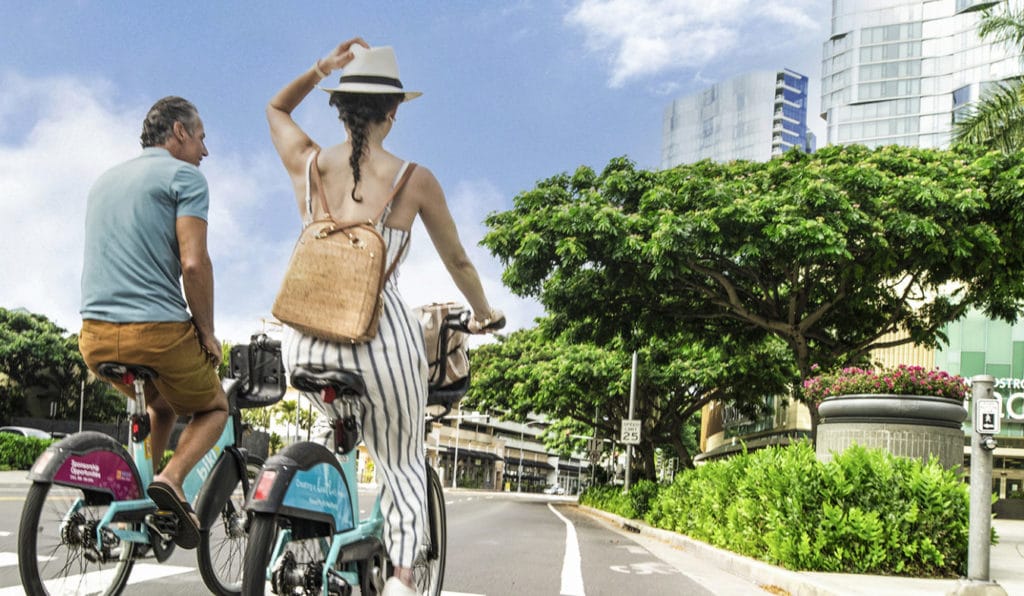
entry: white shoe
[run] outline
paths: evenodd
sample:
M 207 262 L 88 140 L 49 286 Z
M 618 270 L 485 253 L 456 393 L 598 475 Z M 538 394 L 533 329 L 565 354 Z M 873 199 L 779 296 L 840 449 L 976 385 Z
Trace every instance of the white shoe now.
M 381 596 L 418 596 L 417 592 L 413 589 L 409 587 L 396 577 L 391 577 L 386 582 Z

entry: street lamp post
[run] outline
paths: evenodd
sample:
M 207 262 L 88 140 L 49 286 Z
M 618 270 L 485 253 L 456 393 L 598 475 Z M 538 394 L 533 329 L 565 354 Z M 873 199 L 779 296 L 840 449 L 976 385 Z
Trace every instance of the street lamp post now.
M 459 435 L 461 416 L 457 416 L 456 419 L 456 441 L 455 446 L 453 466 L 452 487 L 453 489 L 457 488 L 458 459 L 459 443 Z
M 460 414 L 453 417 L 456 422 L 456 439 L 454 455 L 452 482 L 452 487 L 453 489 L 457 488 L 458 456 L 460 427 L 461 420 L 466 419 L 488 420 L 491 416 L 487 415 L 474 414 L 464 415 Z

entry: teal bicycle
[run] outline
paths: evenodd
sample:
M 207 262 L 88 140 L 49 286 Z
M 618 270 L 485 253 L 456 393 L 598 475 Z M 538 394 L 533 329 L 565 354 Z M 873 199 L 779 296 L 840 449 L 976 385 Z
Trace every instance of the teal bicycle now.
M 30 596 L 94 594 L 117 595 L 125 588 L 136 560 L 151 555 L 162 564 L 174 550 L 178 521 L 175 513 L 159 510 L 144 492 L 155 474 L 149 436 L 149 420 L 143 397 L 145 381 L 157 375 L 151 368 L 112 361 L 98 366 L 101 375 L 134 386 L 136 398 L 127 400 L 131 423 L 129 449 L 107 434 L 89 431 L 73 434 L 46 448 L 28 472 L 32 483 L 22 512 L 18 540 L 18 565 L 23 587 Z M 229 418 L 218 442 L 191 471 L 184 483 L 184 493 L 196 512 L 202 529 L 197 550 L 198 565 L 205 584 L 213 593 L 228 596 L 240 595 L 242 569 L 247 540 L 248 517 L 243 502 L 262 460 L 241 447 L 243 427 L 240 414 L 241 408 L 269 406 L 282 398 L 286 389 L 279 343 L 259 335 L 248 345 L 235 346 L 231 351 L 230 378 L 223 380 L 229 403 Z
M 364 380 L 359 375 L 339 370 L 316 371 L 296 367 L 291 374 L 291 385 L 300 391 L 318 393 L 332 412 L 335 453 L 315 442 L 296 443 L 269 458 L 257 478 L 247 508 L 254 513 L 243 575 L 243 595 L 263 595 L 268 588 L 277 595 L 298 595 L 349 596 L 357 585 L 362 596 L 378 596 L 393 569 L 382 543 L 384 524 L 379 494 L 368 518 L 360 521 L 355 450 L 360 438 L 357 420 L 358 402 L 365 394 Z M 427 523 L 420 543 L 424 546 L 414 562 L 414 576 L 418 594 L 440 596 L 444 578 L 447 540 L 446 515 L 443 490 L 437 473 L 427 465 Z M 444 418 L 469 388 L 468 376 L 456 384 L 428 389 L 428 423 Z M 450 330 L 468 332 L 468 311 L 447 316 L 441 326 L 440 343 L 446 347 Z M 504 318 L 491 326 L 501 329 Z M 445 378 L 443 369 L 438 378 Z

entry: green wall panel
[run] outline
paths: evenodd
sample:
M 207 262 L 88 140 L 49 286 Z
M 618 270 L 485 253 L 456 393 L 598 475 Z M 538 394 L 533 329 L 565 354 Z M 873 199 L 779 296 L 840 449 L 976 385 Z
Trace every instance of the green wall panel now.
M 985 367 L 986 361 L 984 352 L 964 351 L 961 354 L 961 365 L 959 375 L 966 377 L 971 377 L 980 374 L 988 374 Z
M 986 373 L 997 378 L 1005 378 L 1011 376 L 1011 366 L 1007 364 L 986 364 Z
M 1015 341 L 1013 344 L 1012 377 L 1015 378 L 1024 378 L 1024 342 L 1020 341 Z
M 1012 363 L 1012 328 L 1010 324 L 1002 321 L 993 320 L 988 322 L 987 349 L 986 351 L 988 363 L 1008 364 Z

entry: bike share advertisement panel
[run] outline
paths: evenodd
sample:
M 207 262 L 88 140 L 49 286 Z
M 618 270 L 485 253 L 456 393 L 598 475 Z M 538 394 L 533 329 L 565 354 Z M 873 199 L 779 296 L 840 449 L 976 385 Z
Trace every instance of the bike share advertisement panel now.
M 282 502 L 283 506 L 312 511 L 323 512 L 334 518 L 336 531 L 345 531 L 353 528 L 353 516 L 349 498 L 338 498 L 348 494 L 348 489 L 338 469 L 326 463 L 319 463 L 307 470 L 297 470 L 292 479 L 288 490 Z
M 51 481 L 57 484 L 109 493 L 117 500 L 130 500 L 140 498 L 142 493 L 133 464 L 124 448 L 109 437 L 100 433 L 87 431 L 66 438 L 48 448 L 37 460 L 30 471 L 29 478 L 35 481 Z

